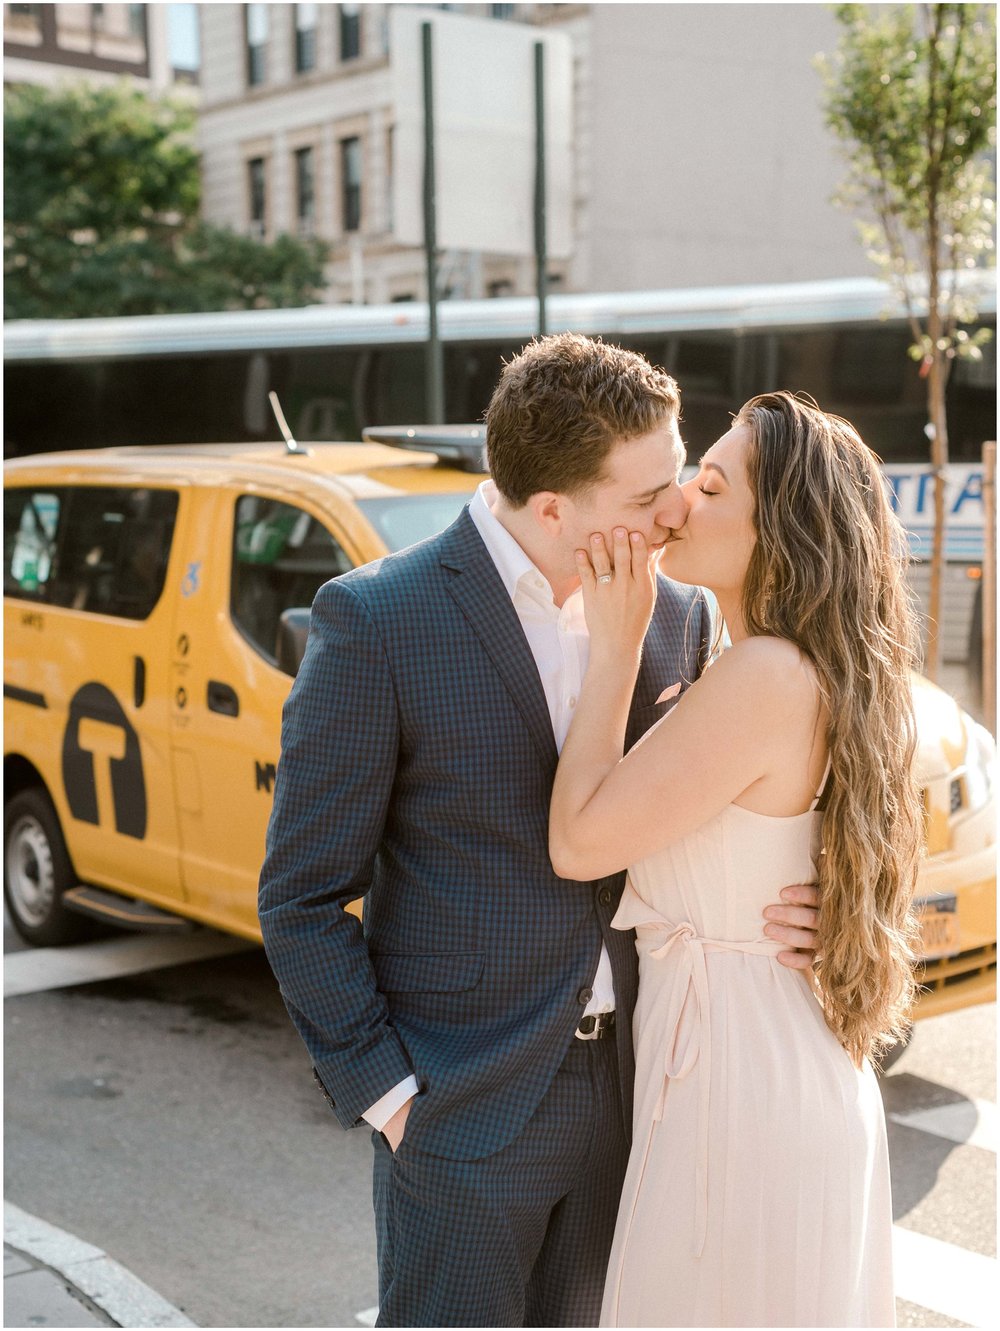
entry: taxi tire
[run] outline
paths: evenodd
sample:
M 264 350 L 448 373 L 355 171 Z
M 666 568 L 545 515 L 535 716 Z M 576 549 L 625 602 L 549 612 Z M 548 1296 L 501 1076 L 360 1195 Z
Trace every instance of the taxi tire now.
M 77 882 L 55 810 L 46 792 L 39 786 L 20 791 L 9 800 L 4 809 L 4 896 L 14 926 L 25 941 L 36 946 L 56 946 L 92 939 L 104 932 L 96 923 L 67 909 L 62 902 L 62 895 Z M 39 901 L 28 904 L 23 898 L 26 885 L 29 891 L 35 882 L 39 882 Z M 25 874 L 28 884 L 11 882 L 12 872 Z M 20 870 L 15 862 L 19 858 L 23 861 Z

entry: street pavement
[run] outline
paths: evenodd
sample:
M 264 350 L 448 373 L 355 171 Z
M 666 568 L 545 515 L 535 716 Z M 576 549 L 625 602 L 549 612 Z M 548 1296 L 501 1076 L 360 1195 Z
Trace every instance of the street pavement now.
M 305 1059 L 260 950 L 233 951 L 231 939 L 202 932 L 199 960 L 170 957 L 168 938 L 158 959 L 131 949 L 128 936 L 49 954 L 8 941 L 7 1062 L 7 1188 L 5 1286 L 8 1326 L 369 1326 L 374 1319 L 375 1271 L 369 1184 L 370 1150 L 365 1133 L 342 1131 L 312 1088 Z M 899 1325 L 904 1326 L 991 1325 L 995 1283 L 995 1005 L 988 1005 L 918 1023 L 913 1043 L 883 1081 L 893 1174 Z M 113 1287 L 150 1300 L 125 1309 L 108 1296 Z
M 7 1099 L 6 1187 L 29 1210 L 5 1201 L 4 1327 L 373 1326 L 375 1267 L 368 1178 L 369 1149 L 362 1133 L 343 1133 L 312 1089 L 304 1058 L 260 949 L 208 930 L 171 939 L 124 935 L 70 949 L 29 949 L 4 915 Z M 902 1327 L 992 1326 L 996 1283 L 995 1169 L 998 1131 L 995 1084 L 995 1004 L 918 1023 L 914 1040 L 882 1083 L 892 1164 L 898 1325 Z M 976 702 L 955 672 L 941 682 L 976 714 Z

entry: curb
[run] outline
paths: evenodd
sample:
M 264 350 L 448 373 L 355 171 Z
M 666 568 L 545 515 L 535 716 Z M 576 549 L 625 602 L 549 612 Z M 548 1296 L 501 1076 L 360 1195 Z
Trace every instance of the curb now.
M 119 1326 L 132 1328 L 197 1327 L 185 1315 L 97 1247 L 26 1212 L 4 1200 L 4 1239 L 7 1244 L 53 1270 Z

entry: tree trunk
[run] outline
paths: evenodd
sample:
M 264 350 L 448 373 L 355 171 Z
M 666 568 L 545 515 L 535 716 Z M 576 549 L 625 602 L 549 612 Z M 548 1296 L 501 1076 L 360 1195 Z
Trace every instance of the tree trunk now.
M 934 516 L 931 560 L 926 653 L 924 665 L 925 674 L 935 683 L 939 677 L 941 654 L 940 631 L 946 531 L 946 470 L 949 454 L 945 400 L 945 388 L 948 366 L 943 353 L 935 347 L 928 377 L 928 409 L 933 431 L 931 446 L 931 460 L 934 479 Z

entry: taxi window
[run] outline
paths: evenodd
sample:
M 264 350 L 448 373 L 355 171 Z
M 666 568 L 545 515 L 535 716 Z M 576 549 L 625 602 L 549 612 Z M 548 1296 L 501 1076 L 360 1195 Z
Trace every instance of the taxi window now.
M 270 662 L 276 665 L 281 614 L 287 609 L 309 609 L 321 584 L 353 568 L 351 560 L 323 524 L 308 513 L 292 505 L 260 495 L 243 495 L 236 501 L 230 610 L 233 622 L 254 648 Z
M 28 599 L 44 600 L 46 586 L 51 573 L 56 545 L 62 501 L 61 496 L 53 492 L 24 488 L 4 490 L 4 595 Z
M 357 506 L 369 519 L 382 537 L 390 551 L 398 551 L 439 533 L 454 521 L 471 498 L 471 494 L 463 491 L 441 493 L 405 495 L 357 500 Z
M 37 599 L 51 605 L 134 620 L 147 619 L 162 594 L 178 505 L 176 491 L 142 488 L 61 487 L 50 491 L 16 490 L 5 493 L 5 594 Z

